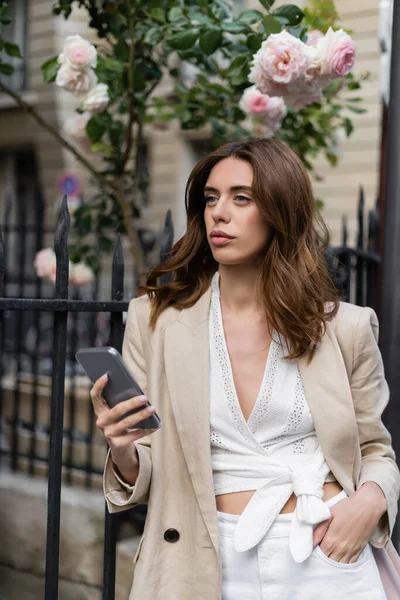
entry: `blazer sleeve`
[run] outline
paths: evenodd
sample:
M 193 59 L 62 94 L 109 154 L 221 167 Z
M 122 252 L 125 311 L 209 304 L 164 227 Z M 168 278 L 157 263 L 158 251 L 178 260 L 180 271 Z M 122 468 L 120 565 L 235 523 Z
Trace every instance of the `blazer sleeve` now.
M 114 513 L 129 509 L 138 504 L 147 503 L 149 493 L 152 471 L 151 436 L 149 435 L 134 443 L 139 457 L 139 472 L 135 485 L 130 485 L 122 479 L 111 459 L 110 451 L 107 455 L 103 477 L 103 489 L 109 512 Z M 128 311 L 123 342 L 122 355 L 124 363 L 145 394 L 147 393 L 147 386 L 146 365 L 136 309 L 137 298 L 130 302 Z
M 378 319 L 374 311 L 368 307 L 361 310 L 355 335 L 352 373 L 350 381 L 358 427 L 362 461 L 362 465 L 357 488 L 369 481 L 373 481 L 380 486 L 387 500 L 387 511 L 378 524 L 370 541 L 378 546 L 383 546 L 390 538 L 396 520 L 398 499 L 400 490 L 400 476 L 391 442 L 391 436 L 382 421 L 382 414 L 389 401 L 389 391 L 384 372 L 382 357 L 377 343 L 379 331 Z

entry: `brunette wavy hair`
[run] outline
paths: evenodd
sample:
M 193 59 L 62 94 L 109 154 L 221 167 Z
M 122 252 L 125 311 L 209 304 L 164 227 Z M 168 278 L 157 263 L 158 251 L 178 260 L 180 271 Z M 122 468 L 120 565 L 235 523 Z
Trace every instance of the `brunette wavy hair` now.
M 148 294 L 151 302 L 150 326 L 153 330 L 159 316 L 169 305 L 181 309 L 194 305 L 210 286 L 211 280 L 218 267 L 210 248 L 206 233 L 204 218 L 205 203 L 204 188 L 211 170 L 220 161 L 230 157 L 241 159 L 250 163 L 253 169 L 252 196 L 268 226 L 269 234 L 264 251 L 260 257 L 260 272 L 258 288 L 264 302 L 266 316 L 271 326 L 286 339 L 289 347 L 288 359 L 295 359 L 308 352 L 310 360 L 326 328 L 326 322 L 336 314 L 339 306 L 339 294 L 329 274 L 324 256 L 329 240 L 329 231 L 317 209 L 309 177 L 300 159 L 288 146 L 278 140 L 262 138 L 251 138 L 238 142 L 227 143 L 200 160 L 191 172 L 186 186 L 185 201 L 187 216 L 187 230 L 181 239 L 174 244 L 170 257 L 165 262 L 148 272 L 145 284 L 138 289 L 138 295 Z M 159 278 L 173 272 L 172 282 L 158 283 Z

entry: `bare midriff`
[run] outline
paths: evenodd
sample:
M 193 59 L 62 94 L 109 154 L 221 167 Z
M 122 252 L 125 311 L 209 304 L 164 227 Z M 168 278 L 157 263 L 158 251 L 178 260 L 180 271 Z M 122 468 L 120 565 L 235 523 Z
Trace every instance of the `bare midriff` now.
M 246 490 L 246 491 L 223 494 L 216 496 L 216 502 L 218 511 L 230 514 L 239 515 L 241 514 L 255 492 L 255 490 Z M 340 493 L 343 489 L 339 483 L 335 481 L 336 482 L 328 482 L 324 484 L 324 489 L 323 500 L 326 501 Z M 294 512 L 297 502 L 297 496 L 293 493 L 285 504 L 280 512 L 281 514 Z

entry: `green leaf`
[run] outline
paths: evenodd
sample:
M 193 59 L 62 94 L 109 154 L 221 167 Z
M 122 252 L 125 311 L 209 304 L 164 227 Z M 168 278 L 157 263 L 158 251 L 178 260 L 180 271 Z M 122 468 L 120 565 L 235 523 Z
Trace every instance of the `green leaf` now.
M 262 42 L 264 38 L 263 34 L 259 33 L 255 33 L 248 36 L 246 42 L 247 46 L 252 53 L 254 54 L 260 49 Z
M 98 69 L 100 70 L 109 71 L 117 74 L 122 74 L 124 70 L 124 67 L 119 60 L 114 59 L 109 57 L 98 57 Z
M 263 23 L 264 30 L 267 35 L 273 34 L 280 33 L 282 28 L 281 23 L 277 20 L 271 15 L 266 15 L 268 16 L 265 16 L 262 23 Z
M 249 26 L 243 23 L 237 22 L 230 22 L 226 23 L 222 23 L 221 27 L 225 31 L 235 34 L 246 33 L 250 30 Z
M 126 41 L 121 37 L 117 42 L 114 47 L 114 52 L 115 56 L 119 61 L 126 62 L 129 60 L 129 53 L 130 49 Z
M 248 57 L 245 55 L 235 57 L 230 66 L 226 72 L 226 75 L 232 85 L 239 85 L 247 81 L 249 70 L 249 64 Z
M 173 48 L 177 50 L 187 50 L 193 47 L 199 35 L 199 30 L 200 29 L 197 28 L 183 31 L 170 37 L 168 40 L 169 45 Z
M 159 27 L 151 27 L 146 33 L 144 37 L 144 43 L 150 45 L 150 46 L 154 46 L 161 42 L 163 38 L 163 30 Z
M 14 67 L 12 65 L 0 62 L 0 73 L 1 73 L 8 76 L 12 75 L 14 71 Z
M 102 120 L 100 115 L 94 115 L 88 122 L 86 127 L 86 131 L 90 139 L 94 143 L 100 141 L 106 130 L 106 126 Z
M 260 11 L 254 10 L 246 10 L 242 12 L 241 12 L 239 16 L 238 17 L 238 21 L 240 21 L 245 24 L 250 25 L 255 23 L 261 21 L 264 15 Z
M 223 37 L 222 31 L 217 27 L 213 27 L 211 28 L 203 28 L 200 34 L 199 40 L 199 44 L 201 49 L 207 56 L 212 54 L 218 49 L 221 44 Z
M 172 22 L 179 20 L 183 15 L 183 12 L 181 8 L 174 6 L 176 7 L 172 7 L 168 12 L 168 19 L 171 23 Z
M 307 32 L 307 28 L 301 27 L 302 26 L 298 26 L 296 27 L 290 27 L 288 28 L 288 32 L 293 36 L 299 39 L 302 39 Z
M 200 12 L 196 8 L 194 11 L 190 10 L 188 12 L 189 17 L 192 23 L 193 22 L 198 22 L 198 23 L 210 26 L 214 26 L 214 21 L 208 16 Z
M 99 247 L 100 251 L 107 252 L 107 253 L 111 251 L 113 246 L 113 241 L 108 237 L 103 234 L 99 238 Z
M 165 14 L 162 8 L 160 7 L 156 7 L 151 9 L 150 14 L 151 18 L 155 21 L 162 23 L 166 22 L 165 21 Z
M 361 88 L 360 83 L 357 81 L 351 81 L 347 84 L 347 88 L 350 90 L 357 90 Z
M 273 5 L 275 1 L 276 0 L 260 0 L 260 2 L 265 9 L 269 10 Z
M 352 123 L 350 119 L 349 118 L 345 118 L 343 121 L 343 123 L 346 133 L 347 137 L 349 137 L 353 131 L 354 128 Z
M 12 57 L 22 58 L 19 47 L 15 44 L 5 41 L 4 46 L 4 48 L 7 54 Z
M 97 142 L 91 145 L 91 151 L 95 153 L 109 153 L 113 151 L 113 146 L 108 144 L 105 144 L 101 142 Z
M 346 108 L 352 112 L 358 114 L 362 114 L 367 112 L 367 110 L 362 108 L 350 105 L 349 104 Z
M 291 4 L 287 4 L 280 7 L 273 11 L 272 15 L 286 18 L 291 26 L 297 26 L 302 20 L 304 16 L 303 12 L 300 8 L 295 5 Z
M 41 69 L 43 74 L 44 82 L 49 83 L 55 81 L 60 65 L 58 62 L 58 58 L 57 56 L 47 60 L 46 62 L 42 64 Z

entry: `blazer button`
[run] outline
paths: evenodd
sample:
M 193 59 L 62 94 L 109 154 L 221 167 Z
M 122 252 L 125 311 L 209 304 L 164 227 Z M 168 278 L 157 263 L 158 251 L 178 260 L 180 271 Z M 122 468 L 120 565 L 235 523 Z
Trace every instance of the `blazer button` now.
M 167 542 L 171 543 L 175 543 L 179 540 L 180 536 L 179 532 L 175 529 L 171 528 L 166 530 L 164 534 L 164 538 Z

